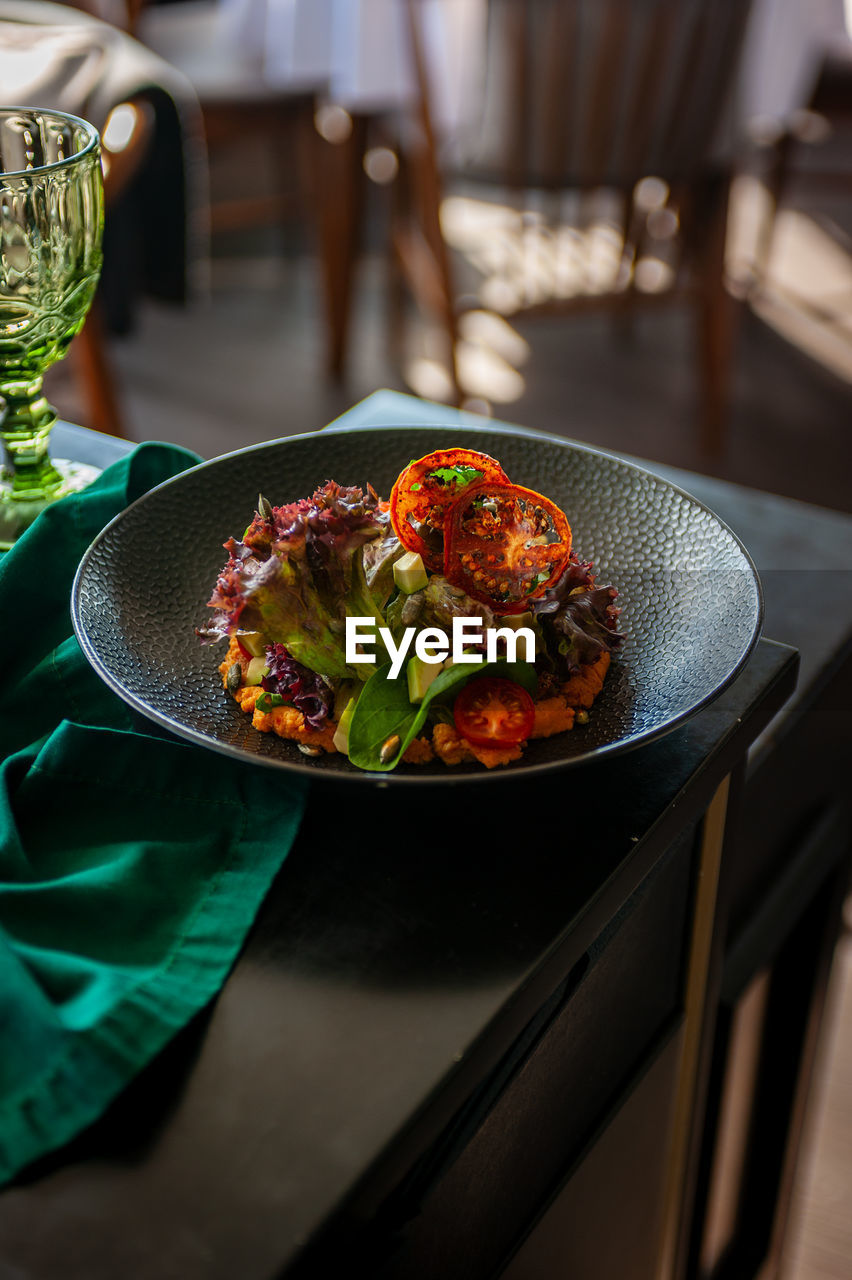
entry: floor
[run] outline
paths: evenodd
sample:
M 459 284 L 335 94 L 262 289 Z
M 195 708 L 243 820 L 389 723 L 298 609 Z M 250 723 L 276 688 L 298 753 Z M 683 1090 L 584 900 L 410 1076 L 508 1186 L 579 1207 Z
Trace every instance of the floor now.
M 606 317 L 531 324 L 497 335 L 497 362 L 483 367 L 503 374 L 507 397 L 492 406 L 496 417 L 852 513 L 852 378 L 837 361 L 822 362 L 789 341 L 790 331 L 770 309 L 742 310 L 727 445 L 722 458 L 702 457 L 696 430 L 696 386 L 690 318 L 684 311 L 659 309 L 640 318 L 631 336 L 617 335 Z M 147 302 L 139 308 L 135 333 L 111 346 L 130 438 L 175 441 L 209 457 L 263 440 L 316 429 L 379 387 L 405 387 L 386 353 L 383 308 L 383 262 L 371 254 L 359 269 L 347 377 L 342 386 L 329 383 L 324 374 L 323 322 L 316 262 L 310 253 L 247 254 L 226 243 L 214 257 L 210 295 L 185 311 Z M 852 945 L 847 939 L 838 949 L 831 1006 L 800 1169 L 783 1280 L 850 1280 L 852 1268 Z M 64 418 L 85 422 L 86 408 L 69 363 L 52 371 L 48 392 Z
M 641 312 L 631 334 L 617 333 L 606 313 L 499 326 L 474 348 L 481 383 L 502 387 L 504 400 L 493 399 L 492 412 L 502 419 L 836 509 L 852 512 L 852 335 L 848 379 L 800 350 L 751 309 L 741 309 L 725 452 L 717 459 L 702 455 L 697 433 L 698 386 L 694 356 L 692 315 L 680 305 Z M 316 260 L 309 254 L 236 256 L 226 247 L 212 262 L 210 292 L 187 310 L 147 301 L 139 307 L 135 333 L 112 344 L 128 435 L 135 440 L 158 438 L 180 443 L 208 457 L 263 440 L 317 429 L 378 387 L 405 387 L 401 374 L 388 358 L 384 306 L 384 262 L 378 254 L 369 255 L 357 275 L 346 381 L 331 385 L 324 375 L 324 326 Z M 68 363 L 53 369 L 48 391 L 63 417 L 83 422 L 87 416 Z M 443 354 L 429 330 L 415 326 L 412 332 L 426 356 Z M 419 359 L 420 372 L 436 366 L 437 360 Z

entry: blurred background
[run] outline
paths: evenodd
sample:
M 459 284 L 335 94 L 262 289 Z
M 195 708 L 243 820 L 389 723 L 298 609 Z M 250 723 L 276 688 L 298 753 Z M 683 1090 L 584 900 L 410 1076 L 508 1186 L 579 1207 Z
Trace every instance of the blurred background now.
M 852 502 L 848 424 L 852 375 L 852 66 L 843 0 L 645 1 L 633 4 L 561 4 L 468 0 L 203 0 L 158 4 L 129 0 L 86 0 L 92 9 L 138 39 L 112 94 L 128 96 L 108 130 L 119 148 L 139 111 L 142 158 L 109 201 L 105 277 L 97 322 L 104 340 L 90 359 L 110 382 L 101 408 L 73 361 L 54 370 L 50 392 L 64 417 L 143 438 L 178 440 L 208 457 L 259 440 L 317 428 L 379 386 L 406 389 L 530 426 L 848 511 Z M 91 110 L 92 86 L 109 78 L 113 49 L 80 68 L 81 30 L 70 28 L 43 48 L 41 71 L 18 50 L 2 88 L 6 97 L 62 83 L 65 103 Z M 3 0 L 6 21 L 60 21 L 63 6 Z M 103 117 L 110 99 L 100 90 L 96 109 Z
M 90 0 L 79 8 L 32 0 L 0 0 L 0 89 L 4 102 L 60 106 L 92 119 L 103 132 L 107 158 L 105 264 L 97 305 L 68 359 L 48 374 L 48 394 L 62 417 L 134 440 L 172 440 L 208 458 L 259 441 L 317 429 L 375 389 L 388 386 L 552 433 L 847 512 L 852 506 L 852 0 L 308 0 Z M 852 987 L 847 940 L 835 965 L 834 1005 L 796 1198 L 785 1280 L 835 1280 L 852 1275 Z

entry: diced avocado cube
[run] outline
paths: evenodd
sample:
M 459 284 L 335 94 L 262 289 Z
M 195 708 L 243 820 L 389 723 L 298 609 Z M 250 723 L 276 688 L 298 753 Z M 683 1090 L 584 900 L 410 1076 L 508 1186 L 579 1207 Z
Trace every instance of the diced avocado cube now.
M 494 624 L 495 628 L 511 628 L 516 630 L 523 627 L 533 628 L 534 621 L 532 612 L 527 611 L 523 613 L 511 615 L 496 615 Z
M 333 743 L 337 751 L 348 755 L 348 741 L 349 729 L 357 700 L 357 696 L 353 696 L 348 701 L 339 719 L 337 727 L 333 736 Z
M 256 686 L 260 684 L 264 675 L 268 674 L 268 669 L 265 656 L 256 656 L 250 660 L 247 668 L 244 683 L 248 686 Z
M 523 628 L 531 630 L 535 638 L 535 649 L 538 650 L 538 639 L 539 631 L 532 612 L 528 611 L 521 614 L 511 615 L 500 615 L 495 617 L 493 630 L 500 629 L 518 631 Z M 526 658 L 526 649 L 525 644 L 519 644 L 517 652 L 519 657 Z
M 333 714 L 333 718 L 337 723 L 341 719 L 350 701 L 357 697 L 360 692 L 361 685 L 359 681 L 344 680 L 340 682 L 335 692 Z
M 411 594 L 426 587 L 428 583 L 428 579 L 420 553 L 408 551 L 393 564 L 393 574 L 396 585 L 404 593 Z
M 413 705 L 422 702 L 430 686 L 443 669 L 443 663 L 427 663 L 415 655 L 408 661 L 406 670 L 409 698 Z
M 237 632 L 237 637 L 241 645 L 254 657 L 262 657 L 265 653 L 265 641 L 261 633 L 257 632 Z

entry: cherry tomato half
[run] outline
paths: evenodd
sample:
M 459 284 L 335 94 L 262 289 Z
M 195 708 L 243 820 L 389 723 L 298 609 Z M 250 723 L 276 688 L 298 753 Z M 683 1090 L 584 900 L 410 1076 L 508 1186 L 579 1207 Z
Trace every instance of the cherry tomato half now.
M 448 508 L 471 484 L 484 482 L 509 483 L 498 461 L 483 453 L 463 448 L 452 448 L 433 452 L 412 462 L 399 476 L 392 490 L 390 500 L 391 519 L 395 532 L 406 549 L 420 554 L 427 569 L 439 573 L 443 572 L 445 518 Z
M 444 573 L 448 580 L 478 601 L 489 604 L 498 614 L 524 613 L 530 600 L 540 597 L 558 580 L 569 560 L 571 549 L 571 530 L 565 515 L 553 502 L 532 490 L 513 485 L 482 482 L 463 493 L 453 505 L 448 515 L 445 537 Z
M 524 688 L 512 680 L 496 677 L 479 677 L 466 684 L 455 699 L 453 713 L 455 725 L 459 733 L 472 744 L 491 747 L 510 746 L 525 741 L 532 732 L 535 714 L 533 700 Z

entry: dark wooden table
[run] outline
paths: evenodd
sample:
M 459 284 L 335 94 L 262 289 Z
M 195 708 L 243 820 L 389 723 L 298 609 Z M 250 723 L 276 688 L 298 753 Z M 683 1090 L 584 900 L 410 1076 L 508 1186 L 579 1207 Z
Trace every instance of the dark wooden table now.
M 734 524 L 764 571 L 768 633 L 735 683 L 711 706 L 668 737 L 620 758 L 535 782 L 512 782 L 472 801 L 461 789 L 437 787 L 425 801 L 393 788 L 358 795 L 315 784 L 303 827 L 221 996 L 140 1076 L 97 1125 L 0 1195 L 0 1276 L 24 1280 L 265 1280 L 273 1276 L 550 1277 L 560 1271 L 588 1280 L 693 1275 L 700 1252 L 715 1276 L 739 1254 L 754 1268 L 777 1248 L 824 987 L 849 868 L 849 745 L 833 708 L 850 678 L 852 520 L 682 474 L 676 478 Z M 737 1051 L 738 1003 L 767 974 L 760 1031 L 764 1045 L 734 1196 L 750 1213 L 719 1219 L 713 1190 L 726 1149 L 722 1100 Z M 452 411 L 382 392 L 346 415 L 346 424 L 443 421 Z M 124 445 L 59 428 L 55 447 L 105 456 Z M 790 640 L 802 651 L 802 680 L 794 695 L 798 659 Z

